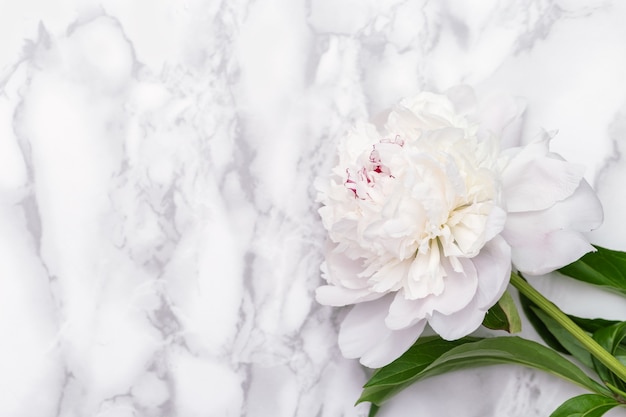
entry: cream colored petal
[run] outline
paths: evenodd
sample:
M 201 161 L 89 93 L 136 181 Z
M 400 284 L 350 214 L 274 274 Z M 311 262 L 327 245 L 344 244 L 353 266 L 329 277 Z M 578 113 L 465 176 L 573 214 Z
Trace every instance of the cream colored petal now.
M 571 197 L 554 205 L 549 209 L 536 212 L 516 213 L 509 214 L 502 236 L 506 239 L 512 249 L 512 260 L 516 268 L 523 272 L 534 274 L 543 274 L 567 265 L 593 249 L 581 232 L 587 232 L 599 226 L 602 222 L 603 214 L 601 205 L 597 197 L 589 185 L 584 180 Z
M 359 304 L 354 306 L 343 321 L 340 328 L 338 343 L 343 355 L 348 358 L 359 358 L 363 365 L 374 368 L 383 366 L 394 360 L 407 350 L 417 339 L 425 326 L 425 320 L 401 331 L 393 331 L 385 326 L 385 318 L 393 296 L 390 295 L 375 301 Z
M 478 308 L 476 300 L 474 300 L 462 310 L 447 315 L 436 311 L 429 319 L 428 322 L 435 332 L 440 335 L 443 339 L 450 340 L 455 340 L 465 336 L 471 333 L 480 327 L 486 313 L 486 311 Z
M 582 165 L 570 163 L 552 156 L 547 156 L 547 140 L 530 144 L 520 150 L 510 161 L 502 173 L 502 191 L 507 212 L 511 213 L 544 210 L 572 195 L 578 187 L 583 177 L 584 169 Z
M 507 288 L 510 279 L 511 267 L 511 248 L 502 237 L 496 236 L 483 247 L 479 255 L 473 258 L 472 261 L 477 272 L 478 278 L 478 287 L 475 300 L 476 304 L 479 309 L 486 310 L 492 307 L 500 298 Z

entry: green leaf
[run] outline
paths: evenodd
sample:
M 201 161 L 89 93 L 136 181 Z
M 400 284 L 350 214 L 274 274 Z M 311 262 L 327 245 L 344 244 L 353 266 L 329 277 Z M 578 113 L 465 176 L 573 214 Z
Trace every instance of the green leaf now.
M 536 316 L 541 320 L 548 330 L 558 341 L 564 348 L 566 351 L 577 359 L 583 364 L 593 370 L 594 366 L 592 356 L 589 352 L 574 336 L 555 320 L 536 306 L 530 306 Z
M 505 364 L 518 364 L 550 373 L 598 393 L 608 393 L 606 389 L 591 379 L 577 366 L 552 350 L 536 342 L 516 337 L 496 337 L 462 345 L 449 351 L 438 359 L 421 374 L 421 378 L 442 374 L 452 370 L 473 367 L 480 365 Z
M 452 342 L 447 342 L 435 337 L 413 346 L 398 359 L 375 373 L 365 386 L 362 394 L 358 402 L 368 401 L 379 405 L 410 384 L 429 377 L 461 369 L 498 364 L 518 364 L 551 373 L 597 393 L 610 394 L 608 390 L 590 378 L 575 365 L 552 350 L 538 343 L 517 337 L 495 337 L 497 338 L 482 339 L 473 341 L 467 338 Z
M 621 404 L 614 399 L 606 396 L 594 394 L 585 394 L 571 398 L 560 406 L 549 417 L 600 417 L 613 408 Z
M 626 337 L 626 321 L 622 322 L 619 322 L 615 324 L 608 327 L 603 328 L 595 332 L 593 336 L 596 341 L 602 346 L 607 349 L 611 353 L 615 353 Z
M 521 320 L 515 304 L 512 297 L 508 291 L 506 291 L 497 303 L 493 307 L 489 309 L 482 324 L 486 327 L 493 330 L 504 330 L 510 333 L 517 333 L 521 331 Z
M 609 320 L 597 318 L 593 319 L 582 318 L 570 315 L 567 316 L 584 330 L 589 333 L 594 333 L 599 330 L 603 328 L 611 326 L 619 323 L 619 321 Z
M 418 375 L 438 358 L 448 351 L 463 344 L 474 342 L 481 339 L 467 337 L 454 341 L 446 341 L 437 336 L 422 337 L 400 357 L 388 365 L 376 371 L 365 385 L 363 393 L 357 403 L 369 401 L 375 404 L 379 404 L 383 401 L 377 398 L 389 397 L 399 391 L 411 382 L 412 378 Z
M 598 330 L 593 334 L 593 338 L 604 348 L 618 359 L 621 363 L 625 364 L 623 355 L 625 346 L 624 342 L 626 338 L 626 322 L 620 322 L 611 326 Z M 626 381 L 622 380 L 598 361 L 594 358 L 593 363 L 597 373 L 603 381 L 615 387 L 621 392 L 626 391 Z
M 559 270 L 563 274 L 578 280 L 606 288 L 606 289 L 626 295 L 626 253 L 595 246 L 598 251 L 588 253 L 578 260 L 571 264 Z

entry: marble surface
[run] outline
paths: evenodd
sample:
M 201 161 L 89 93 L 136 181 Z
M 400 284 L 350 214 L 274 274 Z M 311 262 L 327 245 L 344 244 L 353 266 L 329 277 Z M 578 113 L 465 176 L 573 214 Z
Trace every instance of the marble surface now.
M 424 90 L 441 91 L 461 83 L 473 85 L 479 94 L 511 94 L 527 102 L 520 134 L 529 142 L 543 130 L 559 130 L 552 147 L 571 161 L 583 163 L 605 206 L 606 224 L 590 236 L 595 243 L 626 251 L 626 195 L 624 191 L 626 138 L 626 3 L 616 0 L 413 1 L 339 0 L 104 0 L 97 3 L 77 0 L 0 1 L 0 393 L 0 415 L 12 417 L 85 416 L 303 416 L 366 416 L 368 405 L 353 406 L 367 375 L 357 362 L 343 359 L 336 345 L 337 326 L 344 311 L 320 306 L 314 300 L 325 235 L 316 211 L 313 179 L 330 168 L 337 138 L 356 120 L 370 118 L 405 96 Z M 444 375 L 415 386 L 384 406 L 380 416 L 547 417 L 562 400 L 582 391 L 550 376 L 520 368 L 503 366 Z M 622 299 L 556 278 L 540 278 L 533 282 L 571 313 L 626 319 L 626 304 Z M 606 415 L 626 416 L 624 409 Z M 524 335 L 535 337 L 527 325 Z

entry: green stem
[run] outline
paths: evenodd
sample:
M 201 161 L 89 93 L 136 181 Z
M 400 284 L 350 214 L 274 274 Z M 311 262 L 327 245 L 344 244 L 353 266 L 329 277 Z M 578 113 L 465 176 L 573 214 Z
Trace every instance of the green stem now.
M 617 394 L 616 399 L 623 404 L 625 403 L 626 399 L 626 392 L 623 391 L 611 384 L 607 382 L 605 382 L 605 384 L 613 393 Z
M 592 355 L 622 380 L 626 382 L 626 367 L 621 363 L 611 354 L 601 346 L 555 305 L 547 299 L 516 273 L 511 272 L 511 284 L 547 314 L 560 324 L 588 350 L 591 355 Z

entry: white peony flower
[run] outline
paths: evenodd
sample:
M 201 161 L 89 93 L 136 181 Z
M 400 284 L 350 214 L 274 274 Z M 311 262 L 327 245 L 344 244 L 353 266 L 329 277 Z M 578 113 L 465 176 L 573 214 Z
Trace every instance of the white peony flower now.
M 320 191 L 320 214 L 332 244 L 322 269 L 327 284 L 317 289 L 317 301 L 334 306 L 354 305 L 340 327 L 339 346 L 346 357 L 359 358 L 365 366 L 380 367 L 397 358 L 415 342 L 427 324 L 444 339 L 455 340 L 479 328 L 488 309 L 496 303 L 507 287 L 512 266 L 526 274 L 542 274 L 568 264 L 593 249 L 581 233 L 599 226 L 602 220 L 602 209 L 593 191 L 583 178 L 583 167 L 569 163 L 549 151 L 549 138 L 525 146 L 500 150 L 500 138 L 485 133 L 485 127 L 472 121 L 471 115 L 462 114 L 447 96 L 423 93 L 414 98 L 404 100 L 389 115 L 383 133 L 371 124 L 360 124 L 339 143 L 339 161 L 330 179 Z

